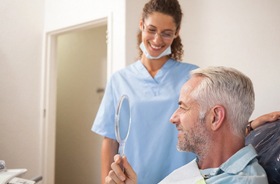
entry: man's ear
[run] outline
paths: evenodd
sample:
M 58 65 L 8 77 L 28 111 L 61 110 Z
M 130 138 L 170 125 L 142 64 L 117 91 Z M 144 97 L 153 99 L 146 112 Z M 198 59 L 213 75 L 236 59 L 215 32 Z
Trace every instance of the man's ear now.
M 222 125 L 225 119 L 225 116 L 226 112 L 224 107 L 220 105 L 217 105 L 213 107 L 211 111 L 212 117 L 211 129 L 214 131 L 218 130 Z

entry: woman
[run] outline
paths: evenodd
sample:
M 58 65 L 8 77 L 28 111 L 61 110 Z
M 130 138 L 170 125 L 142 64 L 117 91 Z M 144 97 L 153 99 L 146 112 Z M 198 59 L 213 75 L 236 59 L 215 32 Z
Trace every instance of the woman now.
M 140 59 L 131 65 L 121 70 L 114 74 L 107 85 L 104 97 L 94 123 L 92 130 L 105 137 L 102 144 L 102 182 L 110 170 L 110 166 L 113 161 L 113 156 L 118 152 L 118 144 L 115 139 L 114 128 L 114 114 L 117 103 L 121 95 L 125 94 L 129 96 L 131 107 L 131 116 L 132 120 L 131 129 L 126 145 L 125 153 L 130 162 L 138 175 L 139 183 L 157 183 L 172 171 L 195 157 L 192 153 L 181 153 L 176 150 L 176 129 L 169 122 L 169 118 L 177 107 L 177 102 L 180 88 L 187 79 L 185 74 L 198 67 L 191 64 L 176 61 L 181 60 L 183 52 L 181 40 L 179 34 L 181 24 L 182 14 L 181 8 L 177 0 L 172 1 L 168 0 L 151 0 L 144 6 L 141 20 L 139 26 L 141 31 L 138 37 L 141 41 L 140 48 L 141 48 Z M 147 167 L 151 172 L 147 173 Z
M 180 88 L 188 79 L 186 74 L 198 67 L 192 64 L 179 62 L 182 58 L 183 48 L 179 34 L 181 25 L 182 15 L 182 11 L 180 5 L 177 0 L 151 0 L 145 4 L 139 26 L 140 30 L 138 37 L 140 52 L 140 56 L 139 60 L 123 69 L 113 74 L 106 87 L 105 93 L 95 120 L 93 126 L 92 130 L 104 137 L 102 145 L 102 183 L 111 169 L 110 166 L 113 161 L 114 155 L 118 153 L 118 142 L 116 141 L 114 129 L 114 120 L 115 110 L 119 99 L 124 93 L 129 97 L 131 108 L 131 130 L 126 145 L 125 154 L 138 176 L 138 183 L 150 184 L 159 182 L 173 170 L 194 159 L 195 155 L 191 153 L 178 152 L 176 148 L 177 140 L 176 136 L 177 132 L 176 128 L 169 123 L 169 119 L 177 107 L 177 102 L 179 95 Z

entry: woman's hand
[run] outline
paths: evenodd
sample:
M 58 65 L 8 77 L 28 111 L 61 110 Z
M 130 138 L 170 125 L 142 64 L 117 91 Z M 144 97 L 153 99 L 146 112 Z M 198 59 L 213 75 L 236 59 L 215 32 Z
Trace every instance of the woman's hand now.
M 276 111 L 274 112 L 270 112 L 272 113 L 265 114 L 257 118 L 251 122 L 251 127 L 254 129 L 262 125 L 267 122 L 273 122 L 279 119 L 280 119 L 280 111 Z
M 110 171 L 108 175 L 105 179 L 105 183 L 108 184 L 137 184 L 137 176 L 135 172 L 132 168 L 130 164 L 128 162 L 126 157 L 125 156 L 121 157 L 120 155 L 115 155 L 114 157 L 114 161 L 111 165 L 112 170 Z

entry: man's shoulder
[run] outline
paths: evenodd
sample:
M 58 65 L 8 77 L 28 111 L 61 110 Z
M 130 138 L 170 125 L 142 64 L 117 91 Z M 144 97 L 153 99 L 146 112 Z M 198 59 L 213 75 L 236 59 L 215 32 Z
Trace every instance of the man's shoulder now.
M 236 153 L 224 163 L 220 166 L 218 171 L 215 174 L 215 175 L 210 178 L 206 180 L 206 182 L 211 184 L 228 183 L 254 184 L 267 184 L 268 182 L 266 173 L 263 168 L 258 162 L 256 158 L 257 155 L 254 149 L 251 145 L 248 145 L 243 148 Z

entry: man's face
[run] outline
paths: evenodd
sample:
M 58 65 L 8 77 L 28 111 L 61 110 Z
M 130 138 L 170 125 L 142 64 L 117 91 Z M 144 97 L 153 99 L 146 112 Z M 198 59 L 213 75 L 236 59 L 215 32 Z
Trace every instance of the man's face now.
M 193 152 L 197 154 L 201 153 L 207 144 L 208 133 L 206 128 L 206 124 L 203 117 L 202 121 L 199 117 L 199 106 L 196 101 L 196 100 L 192 98 L 190 94 L 194 89 L 200 82 L 202 78 L 200 77 L 193 77 L 186 83 L 185 83 L 181 89 L 179 100 L 179 106 L 172 116 L 170 120 L 176 127 L 178 130 L 178 143 L 177 148 L 181 151 L 188 151 Z

